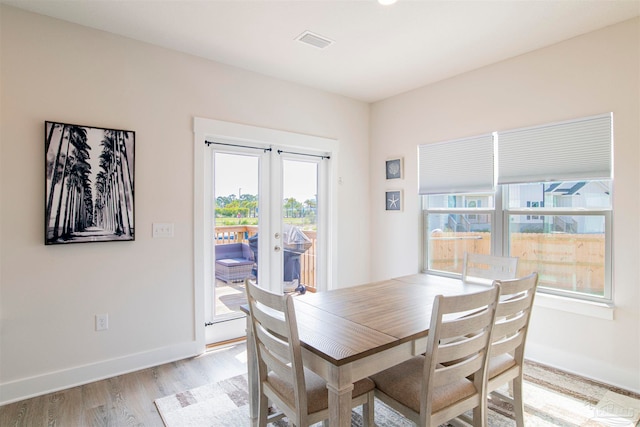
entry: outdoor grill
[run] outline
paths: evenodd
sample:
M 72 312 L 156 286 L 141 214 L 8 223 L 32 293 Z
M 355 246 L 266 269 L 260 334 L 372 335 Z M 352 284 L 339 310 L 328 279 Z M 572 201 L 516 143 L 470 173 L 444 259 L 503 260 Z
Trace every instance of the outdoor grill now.
M 285 224 L 282 239 L 285 290 L 292 288 L 302 293 L 304 288 L 298 286 L 300 278 L 300 256 L 304 253 L 311 247 L 312 241 L 298 227 Z M 258 233 L 249 239 L 249 245 L 253 252 L 256 265 L 256 270 L 254 274 L 257 278 L 258 252 Z

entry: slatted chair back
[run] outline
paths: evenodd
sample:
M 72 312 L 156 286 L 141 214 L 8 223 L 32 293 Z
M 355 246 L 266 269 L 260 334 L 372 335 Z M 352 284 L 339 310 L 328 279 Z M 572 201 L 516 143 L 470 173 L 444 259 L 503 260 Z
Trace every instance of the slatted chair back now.
M 538 282 L 538 273 L 533 273 L 525 277 L 509 280 L 500 280 L 495 282 L 500 286 L 500 301 L 497 308 L 496 321 L 493 332 L 493 341 L 491 355 L 496 356 L 507 353 L 518 351 L 518 356 L 523 357 L 523 351 L 526 340 L 527 332 Z
M 433 303 L 426 352 L 372 376 L 376 386 L 377 397 L 421 427 L 439 426 L 473 409 L 474 426 L 486 426 L 486 405 L 482 405 L 486 397 L 486 375 L 491 336 L 499 294 L 499 290 L 495 285 L 483 291 L 471 294 L 448 296 L 437 295 Z
M 252 333 L 257 354 L 260 397 L 266 396 L 279 408 L 286 412 L 290 422 L 299 426 L 307 426 L 307 398 L 301 351 L 293 301 L 291 295 L 278 295 L 259 287 L 249 279 L 245 283 L 250 312 Z M 291 408 L 278 391 L 278 387 L 274 386 L 269 380 L 269 372 L 274 373 L 293 388 L 294 392 L 295 407 Z M 259 420 L 267 419 L 267 405 L 260 404 Z
M 470 409 L 474 409 L 474 418 L 478 424 L 486 423 L 486 414 L 481 403 L 486 396 L 485 382 L 488 359 L 488 352 L 491 342 L 492 327 L 494 323 L 499 291 L 496 286 L 485 291 L 473 294 L 449 296 L 437 296 L 435 300 L 425 356 L 423 394 L 421 401 L 421 425 L 430 425 L 435 426 L 445 422 Z M 434 391 L 465 382 L 467 378 L 473 378 L 473 391 L 466 397 L 434 413 L 432 406 Z
M 264 427 L 284 416 L 288 418 L 290 425 L 305 427 L 321 421 L 326 421 L 329 416 L 327 384 L 322 378 L 304 367 L 293 298 L 291 294 L 285 295 L 276 294 L 259 287 L 251 279 L 245 279 L 245 284 L 251 319 L 251 336 L 257 357 L 259 398 L 258 425 Z M 352 406 L 362 405 L 363 425 L 367 427 L 374 425 L 374 383 L 367 377 L 354 383 L 352 393 Z M 269 402 L 273 403 L 281 412 L 269 414 Z
M 495 280 L 500 280 L 515 279 L 517 272 L 518 257 L 503 257 L 483 254 L 469 253 L 465 252 L 464 257 L 462 277 L 463 282 L 468 283 L 479 283 L 490 284 Z
M 496 281 L 501 293 L 496 315 L 492 338 L 491 357 L 489 361 L 488 378 L 488 392 L 492 392 L 505 384 L 509 383 L 513 398 L 507 398 L 514 406 L 514 410 L 517 426 L 524 427 L 524 410 L 522 394 L 523 371 L 525 344 L 538 282 L 538 274 L 534 272 L 528 276 L 516 279 Z M 504 399 L 506 396 L 498 396 Z

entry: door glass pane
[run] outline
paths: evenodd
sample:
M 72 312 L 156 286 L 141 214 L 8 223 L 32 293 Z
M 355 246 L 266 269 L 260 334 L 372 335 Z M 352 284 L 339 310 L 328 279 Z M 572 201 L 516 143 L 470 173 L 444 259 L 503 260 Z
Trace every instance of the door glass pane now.
M 283 273 L 284 291 L 296 290 L 301 285 L 312 292 L 316 290 L 316 256 L 317 222 L 318 164 L 314 162 L 288 159 L 283 159 L 283 202 L 282 206 L 283 226 L 282 246 L 283 252 Z
M 255 278 L 257 273 L 258 190 L 259 157 L 237 154 L 215 153 L 214 160 L 215 228 L 215 278 L 213 296 L 214 319 L 219 320 L 240 316 L 239 306 L 246 303 L 244 279 L 248 277 Z
M 487 254 L 491 254 L 491 214 L 486 213 L 470 214 L 442 213 L 429 213 L 427 218 L 428 226 L 428 269 L 430 270 L 461 274 L 465 252 Z

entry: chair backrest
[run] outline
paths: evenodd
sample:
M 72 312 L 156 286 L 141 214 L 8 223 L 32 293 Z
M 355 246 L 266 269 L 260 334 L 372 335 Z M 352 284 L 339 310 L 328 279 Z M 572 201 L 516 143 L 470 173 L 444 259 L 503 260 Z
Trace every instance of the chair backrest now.
M 496 318 L 492 336 L 491 357 L 507 353 L 512 353 L 517 363 L 521 366 L 524 356 L 524 348 L 532 309 L 538 282 L 538 274 L 534 273 L 518 279 L 495 281 L 500 289 L 500 299 L 496 313 Z
M 426 425 L 426 417 L 432 417 L 433 392 L 435 388 L 464 381 L 472 375 L 475 391 L 471 397 L 479 405 L 486 396 L 485 384 L 492 329 L 494 323 L 500 288 L 493 286 L 487 290 L 471 294 L 445 296 L 439 295 L 435 298 L 425 356 L 420 415 L 422 419 L 422 425 Z M 433 426 L 459 415 L 452 412 L 445 412 L 442 419 L 431 419 Z
M 229 259 L 240 258 L 252 261 L 254 260 L 254 254 L 249 245 L 245 243 L 231 243 L 229 244 L 219 244 L 215 245 L 215 259 L 217 260 L 229 258 Z
M 291 421 L 299 425 L 306 425 L 307 407 L 307 397 L 302 359 L 293 299 L 291 295 L 282 295 L 276 294 L 259 287 L 253 281 L 246 279 L 245 283 L 247 298 L 250 310 L 252 333 L 257 354 L 260 395 L 266 394 L 280 409 L 285 410 L 286 403 L 278 397 L 279 393 L 269 384 L 268 375 L 272 371 L 282 380 L 293 386 L 294 394 L 295 408 L 289 408 L 296 412 L 295 416 L 288 415 Z
M 468 283 L 484 283 L 489 284 L 496 280 L 503 280 L 512 279 L 516 278 L 518 257 L 502 257 L 482 254 L 470 253 L 465 252 L 464 257 L 462 277 L 463 282 Z

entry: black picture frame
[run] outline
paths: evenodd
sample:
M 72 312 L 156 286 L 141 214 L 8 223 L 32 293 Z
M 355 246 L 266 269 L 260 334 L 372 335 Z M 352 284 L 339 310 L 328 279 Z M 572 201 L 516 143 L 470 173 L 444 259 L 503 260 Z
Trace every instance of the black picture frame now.
M 402 211 L 403 207 L 402 205 L 403 199 L 402 194 L 402 190 L 391 190 L 385 192 L 385 211 Z
M 135 131 L 45 121 L 44 131 L 45 153 L 44 229 L 45 245 L 114 241 L 135 241 Z

